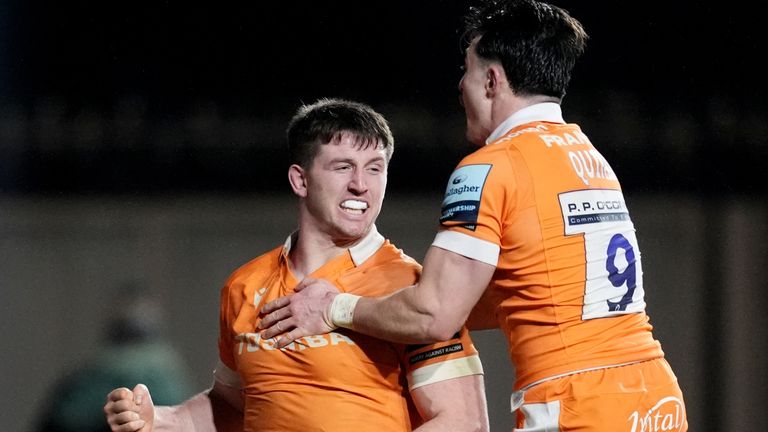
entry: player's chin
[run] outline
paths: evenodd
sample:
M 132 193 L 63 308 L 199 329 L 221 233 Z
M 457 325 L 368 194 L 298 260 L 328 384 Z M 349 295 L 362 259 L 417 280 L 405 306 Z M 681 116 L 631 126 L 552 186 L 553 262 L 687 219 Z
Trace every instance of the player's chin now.
M 362 218 L 359 220 L 353 221 L 349 221 L 340 229 L 345 237 L 351 239 L 359 239 L 363 237 L 369 233 L 373 223 L 366 218 Z

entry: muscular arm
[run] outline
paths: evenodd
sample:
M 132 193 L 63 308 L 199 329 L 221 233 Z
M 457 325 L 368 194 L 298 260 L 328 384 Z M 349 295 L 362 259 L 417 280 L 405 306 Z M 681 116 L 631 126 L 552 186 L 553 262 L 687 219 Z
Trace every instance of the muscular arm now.
M 445 430 L 460 432 L 487 432 L 489 428 L 489 423 L 483 378 L 483 375 L 470 375 L 437 382 L 419 387 L 410 392 L 417 409 L 425 422 L 413 432 L 447 431 Z
M 213 421 L 217 432 L 239 432 L 243 430 L 243 397 L 240 389 L 224 385 L 216 381 L 208 395 L 210 400 L 213 416 Z
M 377 298 L 360 298 L 355 307 L 352 325 L 345 325 L 359 332 L 382 339 L 404 343 L 421 343 L 450 339 L 465 322 L 470 312 L 486 288 L 496 267 L 432 245 L 426 256 L 419 284 L 402 289 L 388 296 Z M 271 338 L 282 334 L 278 341 L 279 348 L 301 337 L 331 331 L 328 309 L 338 292 L 328 282 L 318 281 L 307 285 L 291 297 L 278 299 L 266 305 L 262 310 L 266 315 L 260 325 L 264 330 L 262 337 Z M 333 326 L 344 324 L 334 320 Z
M 220 380 L 218 369 L 211 389 L 194 397 L 180 405 L 171 407 L 157 407 L 155 415 L 155 432 L 169 431 L 178 432 L 186 431 L 203 432 L 238 432 L 243 430 L 243 400 L 241 391 L 239 386 L 229 385 Z M 159 424 L 165 427 L 158 429 Z
M 419 342 L 429 342 L 449 339 L 460 329 L 490 281 L 495 270 L 494 266 L 433 246 L 429 250 L 426 256 L 420 281 L 417 285 L 403 289 L 389 296 L 380 298 L 361 298 L 355 308 L 353 326 L 356 331 L 388 340 L 410 343 Z
M 109 395 L 104 410 L 111 429 L 116 432 L 128 432 L 132 431 L 149 432 L 232 432 L 242 431 L 242 397 L 239 389 L 223 385 L 216 381 L 212 388 L 196 395 L 182 403 L 174 406 L 154 406 L 148 389 L 140 383 L 132 391 L 126 388 L 114 389 Z

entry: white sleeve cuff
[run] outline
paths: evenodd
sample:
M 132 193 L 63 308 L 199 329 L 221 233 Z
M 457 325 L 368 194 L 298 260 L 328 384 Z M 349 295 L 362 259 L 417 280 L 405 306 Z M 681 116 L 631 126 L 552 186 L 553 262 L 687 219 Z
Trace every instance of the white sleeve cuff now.
M 465 234 L 459 232 L 448 230 L 442 230 L 437 233 L 432 245 L 461 255 L 493 266 L 497 266 L 500 249 L 499 245 Z
M 472 356 L 454 359 L 428 365 L 411 371 L 408 375 L 409 390 L 413 390 L 419 387 L 430 384 L 455 378 L 472 375 L 482 375 L 484 370 L 478 354 Z

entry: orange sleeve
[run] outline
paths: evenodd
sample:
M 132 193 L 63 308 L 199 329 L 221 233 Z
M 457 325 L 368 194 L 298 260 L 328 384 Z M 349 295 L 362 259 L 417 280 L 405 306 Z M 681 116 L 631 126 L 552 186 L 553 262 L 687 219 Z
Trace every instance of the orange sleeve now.
M 235 343 L 234 338 L 233 324 L 240 306 L 235 300 L 239 297 L 232 294 L 232 276 L 220 290 L 219 336 L 218 341 L 219 355 L 220 359 L 226 366 L 232 370 L 237 370 L 233 349 Z
M 457 167 L 449 178 L 444 197 L 440 222 L 444 228 L 463 233 L 497 245 L 502 243 L 501 238 L 506 217 L 513 208 L 513 201 L 515 186 L 515 179 L 509 159 L 502 147 L 493 149 L 484 149 L 466 157 Z

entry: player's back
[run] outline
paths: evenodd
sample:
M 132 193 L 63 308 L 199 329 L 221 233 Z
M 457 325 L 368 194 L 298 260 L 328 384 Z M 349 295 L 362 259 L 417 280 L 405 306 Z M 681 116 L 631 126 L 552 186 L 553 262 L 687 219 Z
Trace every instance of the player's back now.
M 477 310 L 494 310 L 499 324 L 508 336 L 511 354 L 515 362 L 518 388 L 549 377 L 597 367 L 624 364 L 663 356 L 658 342 L 653 339 L 645 310 L 641 260 L 634 229 L 617 179 L 609 164 L 593 146 L 577 125 L 534 121 L 513 129 L 494 143 L 485 146 L 462 161 L 462 166 L 492 162 L 484 190 L 479 226 L 483 224 L 483 218 L 494 218 L 501 244 L 497 271 Z

